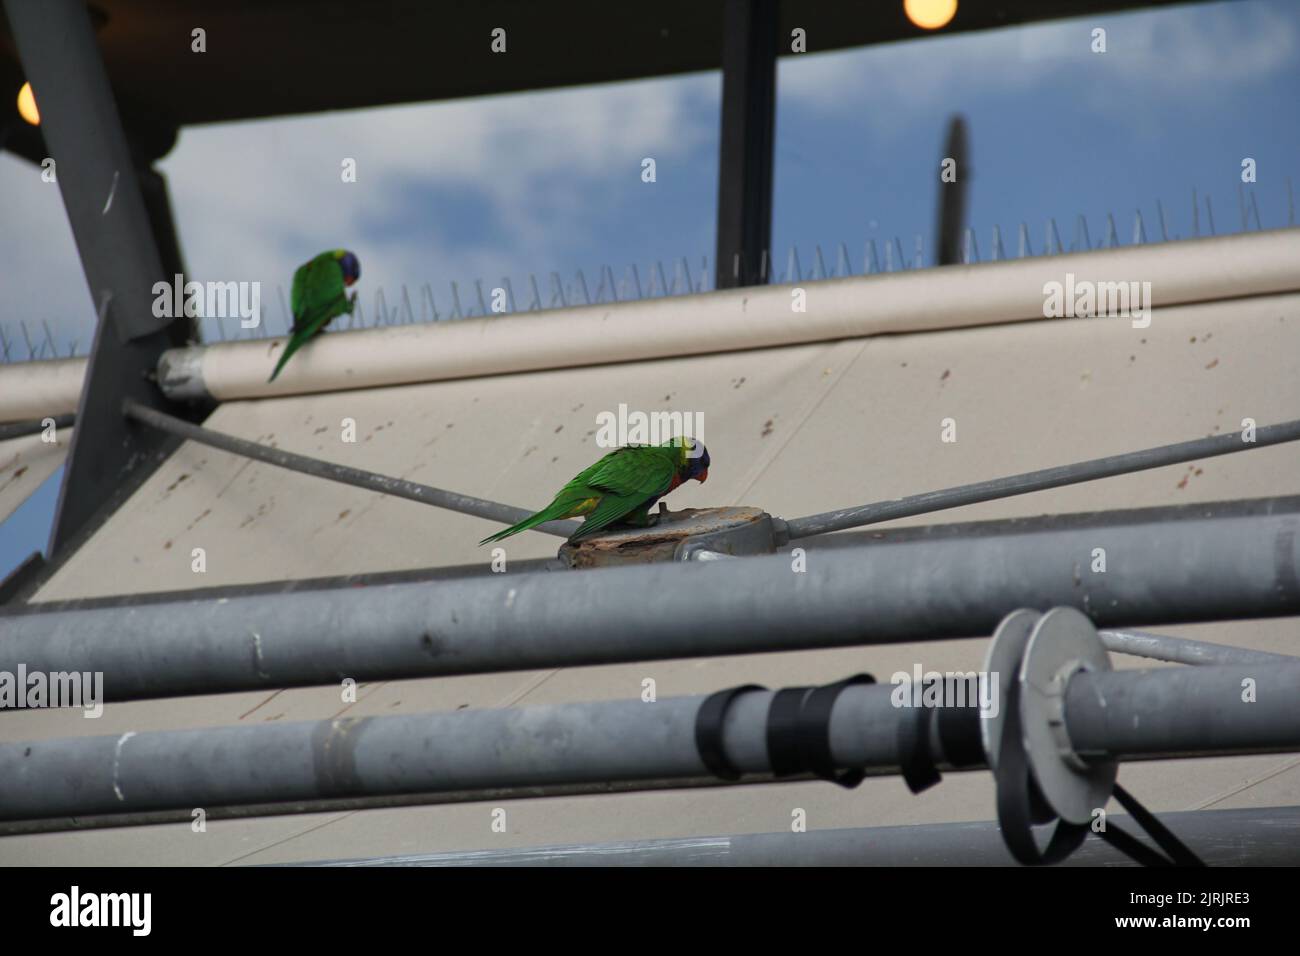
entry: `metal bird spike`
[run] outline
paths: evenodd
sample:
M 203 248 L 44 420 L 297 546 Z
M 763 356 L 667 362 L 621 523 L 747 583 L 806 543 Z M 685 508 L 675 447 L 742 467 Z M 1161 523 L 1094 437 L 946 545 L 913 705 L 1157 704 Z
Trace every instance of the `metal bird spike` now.
M 1140 210 L 1136 210 L 1133 235 L 1133 245 L 1144 244 L 1147 242 L 1143 220 Z
M 1056 222 L 1054 218 L 1049 218 L 1047 226 L 1046 250 L 1046 254 L 1050 255 L 1054 246 L 1056 253 L 1062 253 L 1065 251 L 1060 238 Z
M 835 268 L 836 274 L 840 277 L 847 277 L 852 274 L 852 270 L 848 254 L 847 246 L 843 242 L 839 242 L 837 257 Z
M 1078 214 L 1076 220 L 1076 226 L 1074 238 L 1071 245 L 1071 251 L 1089 251 L 1092 247 L 1086 217 L 1082 214 Z
M 792 245 L 787 260 L 787 264 L 785 278 L 786 283 L 802 281 L 803 278 L 796 246 Z
M 1018 258 L 1023 258 L 1033 255 L 1027 224 L 1022 221 L 1019 227 Z
M 881 270 L 875 241 L 873 239 L 867 241 L 866 249 L 864 255 L 864 275 L 878 274 Z
M 707 254 L 700 257 L 698 276 L 685 256 L 675 259 L 673 281 L 668 281 L 663 260 L 652 263 L 648 283 L 643 282 L 638 264 L 630 264 L 621 280 L 609 264 L 600 265 L 599 280 L 593 296 L 582 269 L 576 270 L 572 284 L 566 283 L 559 272 L 552 271 L 550 296 L 543 295 L 536 274 L 529 274 L 527 312 L 566 307 L 576 304 L 612 303 L 703 292 L 715 288 Z M 864 240 L 861 271 L 856 270 L 846 243 L 837 242 L 833 267 L 828 267 L 824 247 L 815 244 L 813 267 L 805 274 L 797 245 L 790 245 L 784 275 L 777 274 L 770 251 L 762 250 L 759 283 L 813 281 L 925 268 L 924 235 L 917 233 L 915 251 L 905 256 L 899 235 L 884 241 L 883 265 L 876 238 Z M 418 316 L 408 286 L 402 285 L 398 305 L 390 310 L 383 287 L 375 287 L 373 323 L 360 299 L 347 320 L 347 329 L 458 319 L 491 313 L 482 279 L 475 280 L 476 306 L 466 310 L 460 298 L 458 281 L 449 281 L 452 303 L 450 314 L 440 313 L 431 283 L 422 283 Z M 36 340 L 24 320 L 18 320 L 21 338 L 8 334 L 13 325 L 0 325 L 0 365 L 59 357 L 59 337 L 47 319 L 38 319 L 44 328 Z M 201 339 L 224 342 L 275 336 L 277 323 L 270 319 L 256 330 L 232 326 L 216 317 L 200 315 Z M 1203 219 L 1198 188 L 1191 189 L 1190 237 L 1217 236 L 1211 195 L 1205 194 Z M 1237 186 L 1241 231 L 1264 229 L 1257 190 Z M 975 228 L 963 228 L 958 251 L 959 260 L 970 264 L 982 261 Z M 1086 215 L 1076 214 L 1070 251 L 1085 251 L 1094 248 Z M 1293 227 L 1297 224 L 1293 178 L 1286 177 L 1285 212 L 1279 211 L 1279 221 Z M 1065 252 L 1055 218 L 1047 218 L 1043 254 Z M 292 333 L 293 321 L 284 284 L 275 285 L 284 335 Z M 1179 241 L 1180 236 L 1173 232 L 1161 199 L 1155 200 L 1161 242 Z M 1113 213 L 1106 213 L 1104 237 L 1095 248 L 1116 248 L 1121 245 Z M 1003 261 L 1008 254 L 999 224 L 992 227 L 989 261 Z M 1027 224 L 1019 223 L 1017 258 L 1035 256 Z M 1135 210 L 1132 239 L 1135 245 L 1149 242 L 1141 208 Z M 520 311 L 509 275 L 500 280 L 509 312 Z M 112 300 L 108 297 L 98 310 L 101 323 Z M 77 356 L 79 339 L 70 341 L 68 357 Z M 25 357 L 17 347 L 20 342 L 27 348 Z

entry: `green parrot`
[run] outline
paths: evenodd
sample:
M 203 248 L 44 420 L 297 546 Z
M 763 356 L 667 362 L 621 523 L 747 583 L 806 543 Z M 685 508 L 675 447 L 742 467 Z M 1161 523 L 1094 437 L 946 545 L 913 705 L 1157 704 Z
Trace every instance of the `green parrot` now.
M 355 294 L 349 298 L 346 291 L 360 276 L 359 262 L 354 254 L 346 250 L 332 250 L 319 255 L 297 269 L 294 275 L 291 293 L 291 309 L 294 319 L 291 336 L 268 382 L 274 381 L 290 357 L 305 343 L 320 332 L 337 316 L 352 313 L 355 306 Z
M 550 505 L 524 520 L 480 541 L 480 545 L 497 541 L 551 520 L 586 516 L 584 522 L 569 540 L 573 541 L 590 535 L 620 520 L 642 526 L 649 523 L 649 510 L 659 498 L 691 479 L 706 482 L 710 461 L 709 454 L 703 444 L 690 438 L 676 438 L 657 446 L 625 446 L 614 450 L 580 473 L 560 490 Z

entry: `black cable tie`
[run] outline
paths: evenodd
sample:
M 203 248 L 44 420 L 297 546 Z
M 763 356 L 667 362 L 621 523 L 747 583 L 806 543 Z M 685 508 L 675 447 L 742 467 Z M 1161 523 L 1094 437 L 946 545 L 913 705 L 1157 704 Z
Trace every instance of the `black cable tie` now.
M 918 794 L 940 782 L 942 778 L 935 764 L 929 747 L 930 727 L 934 708 L 920 706 L 915 708 L 914 718 L 910 720 L 904 717 L 898 722 L 897 737 L 900 773 L 912 794 Z
M 766 731 L 766 739 L 770 768 L 776 776 L 783 777 L 810 772 L 820 778 L 848 788 L 856 787 L 866 775 L 860 768 L 841 771 L 837 769 L 830 745 L 830 717 L 838 696 L 849 686 L 876 683 L 870 674 L 858 674 L 825 686 L 785 688 L 776 692 L 769 706 Z
M 840 694 L 849 686 L 875 684 L 875 677 L 866 673 L 859 673 L 832 684 L 817 687 L 805 698 L 802 717 L 806 728 L 803 740 L 805 760 L 808 769 L 820 778 L 850 789 L 856 787 L 866 776 L 865 771 L 859 768 L 837 771 L 830 741 L 830 719 L 835 704 Z
M 727 758 L 723 742 L 723 725 L 727 711 L 734 698 L 748 692 L 767 690 L 762 685 L 748 684 L 719 691 L 707 697 L 698 710 L 695 723 L 695 738 L 698 754 L 708 770 L 720 779 L 731 781 L 738 780 L 742 774 Z
M 766 742 L 770 767 L 775 776 L 782 777 L 802 773 L 808 769 L 804 758 L 803 747 L 804 726 L 801 720 L 805 701 L 814 687 L 794 687 L 778 690 L 773 697 L 768 710 L 766 730 Z

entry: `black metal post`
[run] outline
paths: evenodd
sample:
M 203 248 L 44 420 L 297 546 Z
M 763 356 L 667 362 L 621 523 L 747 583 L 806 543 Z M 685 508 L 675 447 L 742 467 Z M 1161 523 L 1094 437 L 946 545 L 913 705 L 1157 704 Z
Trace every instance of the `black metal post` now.
M 169 407 L 150 379 L 161 351 L 185 341 L 185 321 L 153 314 L 154 284 L 172 278 L 166 273 L 137 176 L 136 163 L 122 125 L 87 7 L 81 0 L 3 0 L 26 77 L 32 85 L 41 110 L 41 129 L 56 165 L 56 174 L 97 315 L 96 333 L 49 545 L 50 555 L 64 547 L 120 491 L 129 475 L 153 461 L 167 439 L 154 431 L 129 427 L 119 412 L 124 397 L 155 407 Z
M 939 171 L 940 175 L 937 231 L 936 265 L 961 263 L 961 241 L 964 228 L 970 172 L 965 121 L 959 114 L 950 119 Z M 947 176 L 947 160 L 952 160 L 951 177 Z
M 716 256 L 716 287 L 720 289 L 762 284 L 767 278 L 771 231 L 776 82 L 776 58 L 779 0 L 726 0 L 724 13 L 723 78 Z

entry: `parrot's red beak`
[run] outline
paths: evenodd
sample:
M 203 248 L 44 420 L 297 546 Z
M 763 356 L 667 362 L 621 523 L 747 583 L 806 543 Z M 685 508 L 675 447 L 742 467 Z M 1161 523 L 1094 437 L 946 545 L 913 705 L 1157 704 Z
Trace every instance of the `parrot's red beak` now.
M 708 475 L 708 469 L 706 469 L 699 474 L 698 479 L 702 485 L 707 479 Z
M 349 287 L 355 283 L 356 279 L 353 277 L 345 277 L 344 281 L 345 283 L 345 287 Z

